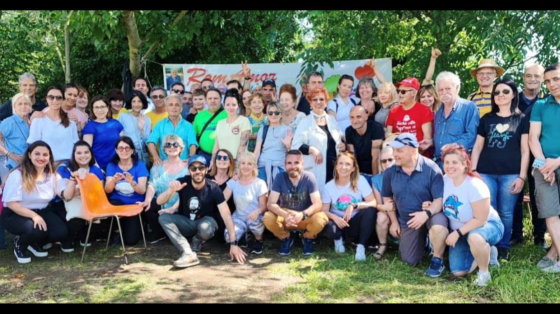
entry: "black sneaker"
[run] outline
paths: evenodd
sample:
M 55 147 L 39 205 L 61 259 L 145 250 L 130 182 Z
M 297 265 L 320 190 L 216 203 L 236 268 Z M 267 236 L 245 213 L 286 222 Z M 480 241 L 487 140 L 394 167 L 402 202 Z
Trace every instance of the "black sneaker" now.
M 161 235 L 155 234 L 153 231 L 146 236 L 148 243 L 153 244 L 154 244 L 166 239 L 167 237 L 165 233 Z
M 246 234 L 242 235 L 238 242 L 238 246 L 241 248 L 247 248 L 248 246 L 247 236 L 245 235 Z
M 510 257 L 509 255 L 509 251 L 508 249 L 498 248 L 498 260 L 504 260 L 509 261 Z
M 47 257 L 48 255 L 48 251 L 43 250 L 37 243 L 33 243 L 26 248 L 37 257 Z
M 73 241 L 69 240 L 65 241 L 61 241 L 60 248 L 62 252 L 66 253 L 70 253 L 74 252 L 74 245 Z
M 263 241 L 255 240 L 253 244 L 252 250 L 251 253 L 259 255 L 263 253 Z
M 15 236 L 17 237 L 14 237 L 14 255 L 16 256 L 18 263 L 23 264 L 32 262 L 31 261 L 31 257 L 30 257 L 28 252 L 27 252 L 26 248 L 22 248 L 19 244 L 19 236 Z

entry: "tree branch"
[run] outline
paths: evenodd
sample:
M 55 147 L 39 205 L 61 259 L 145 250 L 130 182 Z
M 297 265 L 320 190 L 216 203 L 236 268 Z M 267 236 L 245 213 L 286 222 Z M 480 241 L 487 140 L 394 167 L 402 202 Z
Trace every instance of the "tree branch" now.
M 161 39 L 157 39 L 148 50 L 144 56 L 142 57 L 141 61 L 144 61 L 154 53 L 159 45 L 161 44 Z M 175 20 L 171 23 L 170 28 L 174 28 L 179 22 L 186 14 L 189 10 L 184 10 L 174 19 Z

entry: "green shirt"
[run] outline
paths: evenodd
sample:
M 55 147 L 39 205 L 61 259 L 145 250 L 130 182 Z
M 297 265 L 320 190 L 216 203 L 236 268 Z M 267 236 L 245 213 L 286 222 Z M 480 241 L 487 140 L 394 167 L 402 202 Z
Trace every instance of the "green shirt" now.
M 208 154 L 212 154 L 213 148 L 215 143 L 216 133 L 216 127 L 218 122 L 227 118 L 227 114 L 225 110 L 222 110 L 214 120 L 207 126 L 202 135 L 201 134 L 202 130 L 206 124 L 211 118 L 215 114 L 208 111 L 209 110 L 205 110 L 198 113 L 195 118 L 193 126 L 194 126 L 196 135 L 201 138 L 198 140 L 201 150 Z
M 549 96 L 536 102 L 533 106 L 530 121 L 533 122 L 541 122 L 541 133 L 540 142 L 544 154 L 546 158 L 556 158 L 560 157 L 560 141 L 558 138 L 560 134 L 560 103 L 557 102 L 553 96 Z

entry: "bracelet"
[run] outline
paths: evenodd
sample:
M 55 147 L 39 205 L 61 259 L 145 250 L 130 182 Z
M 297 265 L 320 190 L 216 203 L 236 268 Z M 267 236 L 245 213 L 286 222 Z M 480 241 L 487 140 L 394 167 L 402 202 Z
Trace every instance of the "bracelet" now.
M 457 230 L 456 228 L 456 232 L 459 234 L 460 238 L 464 237 L 464 234 L 460 231 L 459 227 Z
M 517 177 L 525 182 L 526 180 L 527 179 L 520 176 Z
M 423 211 L 426 212 L 426 213 L 429 219 L 430 218 L 431 218 L 433 214 L 432 214 L 430 210 L 427 209 Z

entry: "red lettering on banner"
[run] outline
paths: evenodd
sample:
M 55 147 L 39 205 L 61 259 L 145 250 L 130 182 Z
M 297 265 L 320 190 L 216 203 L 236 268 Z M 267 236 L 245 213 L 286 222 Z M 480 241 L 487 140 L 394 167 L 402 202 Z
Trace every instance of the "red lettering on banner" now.
M 187 70 L 187 74 L 195 73 L 190 76 L 189 75 L 188 82 L 190 82 L 186 85 L 188 85 L 192 82 L 193 83 L 201 83 L 201 82 L 204 77 L 203 77 L 206 73 L 207 71 L 203 68 L 192 68 Z
M 237 80 L 243 83 L 244 78 L 242 70 L 236 73 L 230 75 L 222 74 L 216 74 L 208 73 L 206 69 L 202 68 L 189 68 L 186 73 L 190 76 L 188 76 L 188 81 L 187 86 L 193 83 L 201 83 L 202 79 L 209 78 L 214 82 L 215 85 L 224 84 L 228 81 L 233 80 Z M 277 73 L 264 73 L 262 74 L 251 74 L 251 82 L 263 82 L 268 79 L 277 80 Z

